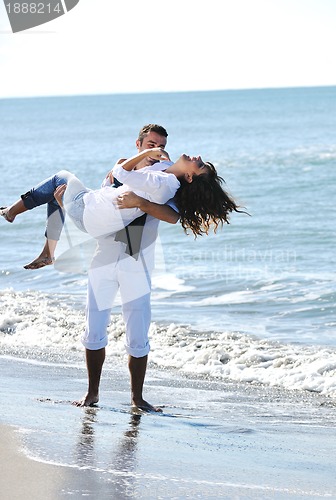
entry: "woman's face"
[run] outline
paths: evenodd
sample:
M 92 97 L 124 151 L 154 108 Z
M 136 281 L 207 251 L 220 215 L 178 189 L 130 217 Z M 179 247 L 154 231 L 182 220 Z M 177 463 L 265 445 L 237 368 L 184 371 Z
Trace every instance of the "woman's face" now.
M 189 176 L 199 175 L 207 173 L 207 167 L 200 156 L 196 157 L 191 157 L 185 154 L 184 154 L 179 158 L 178 162 L 185 173 L 191 175 Z

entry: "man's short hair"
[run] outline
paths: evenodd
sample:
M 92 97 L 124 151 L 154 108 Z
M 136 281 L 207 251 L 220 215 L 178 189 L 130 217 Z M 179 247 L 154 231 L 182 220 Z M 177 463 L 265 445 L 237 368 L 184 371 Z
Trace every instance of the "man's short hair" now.
M 161 136 L 168 138 L 168 134 L 165 128 L 157 124 L 149 124 L 144 126 L 143 126 L 140 131 L 138 137 L 139 142 L 140 140 L 140 144 L 142 144 L 143 140 L 150 132 L 154 132 Z

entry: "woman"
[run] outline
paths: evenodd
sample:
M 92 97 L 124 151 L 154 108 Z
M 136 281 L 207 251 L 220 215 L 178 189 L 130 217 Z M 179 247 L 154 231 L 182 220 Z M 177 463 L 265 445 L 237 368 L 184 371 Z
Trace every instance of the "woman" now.
M 221 188 L 222 180 L 211 163 L 204 163 L 200 157 L 190 157 L 184 154 L 174 163 L 170 161 L 168 156 L 161 148 L 153 148 L 141 152 L 113 168 L 112 173 L 123 185 L 114 189 L 107 187 L 96 190 L 87 189 L 79 179 L 69 172 L 62 171 L 41 183 L 21 197 L 21 199 L 9 207 L 0 208 L 0 214 L 9 222 L 13 222 L 17 215 L 38 206 L 48 203 L 48 214 L 46 237 L 57 243 L 63 226 L 64 218 L 55 217 L 55 209 L 49 207 L 57 201 L 71 218 L 78 228 L 96 238 L 117 232 L 142 214 L 139 208 L 118 208 L 118 199 L 127 191 L 133 190 L 137 195 L 152 202 L 163 204 L 173 197 L 179 211 L 181 224 L 186 232 L 189 228 L 195 235 L 208 234 L 211 224 L 216 232 L 218 224 L 229 223 L 229 214 L 233 211 L 239 211 L 235 201 Z M 146 157 L 167 162 L 166 171 L 151 171 L 150 167 L 134 170 L 135 166 Z

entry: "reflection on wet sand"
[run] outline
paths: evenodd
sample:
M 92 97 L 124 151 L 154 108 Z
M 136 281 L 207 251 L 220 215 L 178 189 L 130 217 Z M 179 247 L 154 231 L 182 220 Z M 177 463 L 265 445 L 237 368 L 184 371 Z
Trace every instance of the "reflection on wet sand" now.
M 92 481 L 90 485 L 90 491 L 99 491 L 100 494 L 105 493 L 112 498 L 123 498 L 131 496 L 135 490 L 135 484 L 137 464 L 137 457 L 138 437 L 142 415 L 136 411 L 131 412 L 128 427 L 122 434 L 117 441 L 106 432 L 105 438 L 107 443 L 106 447 L 110 457 L 110 466 L 107 471 L 111 474 L 107 482 L 105 476 L 103 481 L 99 481 L 97 474 L 92 475 Z M 97 471 L 101 470 L 106 475 L 101 466 L 102 457 L 97 452 L 102 449 L 96 443 L 99 425 L 99 413 L 100 409 L 97 407 L 84 408 L 80 435 L 79 433 L 76 448 L 76 463 L 82 468 L 86 468 Z M 112 450 L 109 449 L 108 442 L 110 437 Z M 110 425 L 109 430 L 114 429 Z
M 97 416 L 98 408 L 91 407 L 84 409 L 84 415 L 82 421 L 82 425 L 81 432 L 77 443 L 76 452 L 77 461 L 78 465 L 85 467 L 86 466 L 92 467 L 95 465 L 94 446 L 94 425 L 97 421 Z

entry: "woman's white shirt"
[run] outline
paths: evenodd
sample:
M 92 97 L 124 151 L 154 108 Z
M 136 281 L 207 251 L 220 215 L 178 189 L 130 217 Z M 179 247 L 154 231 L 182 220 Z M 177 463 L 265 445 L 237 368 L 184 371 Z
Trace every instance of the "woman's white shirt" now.
M 174 174 L 167 173 L 161 170 L 167 168 L 174 162 L 164 161 L 138 170 L 126 171 L 120 165 L 116 165 L 112 171 L 114 177 L 124 184 L 117 188 L 112 188 L 107 186 L 97 190 L 90 191 L 84 195 L 84 199 L 85 207 L 83 217 L 84 226 L 89 234 L 96 238 L 100 236 L 117 232 L 143 213 L 140 209 L 136 208 L 126 209 L 119 209 L 116 204 L 116 198 L 121 194 L 127 191 L 133 191 L 138 195 L 152 202 L 160 204 L 164 204 L 174 197 L 177 190 L 180 186 L 180 183 Z

